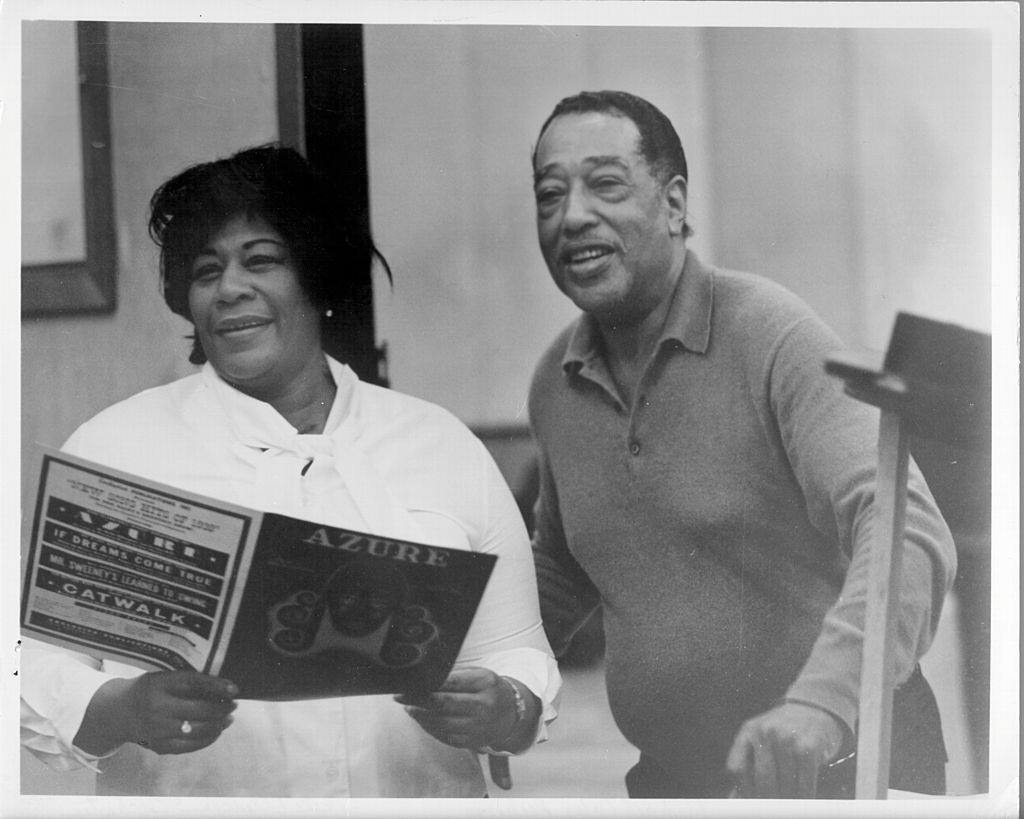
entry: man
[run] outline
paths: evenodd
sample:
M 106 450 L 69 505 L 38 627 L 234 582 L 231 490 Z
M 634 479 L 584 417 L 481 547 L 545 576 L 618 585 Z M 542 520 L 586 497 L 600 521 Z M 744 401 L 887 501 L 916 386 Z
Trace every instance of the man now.
M 672 124 L 654 106 L 627 93 L 581 93 L 561 101 L 542 127 L 533 158 L 539 244 L 555 283 L 584 313 L 556 339 L 539 363 L 531 389 L 530 412 L 540 457 L 541 490 L 536 509 L 534 547 L 547 634 L 557 654 L 597 606 L 603 607 L 608 695 L 617 725 L 642 754 L 625 779 L 631 797 L 675 797 L 851 795 L 855 737 L 868 547 L 871 537 L 878 420 L 874 410 L 843 395 L 841 384 L 825 375 L 822 361 L 842 344 L 805 304 L 779 286 L 756 276 L 708 268 L 686 246 L 687 166 Z M 898 634 L 892 787 L 943 793 L 945 754 L 934 699 L 916 664 L 932 638 L 956 565 L 951 536 L 918 472 L 912 469 Z

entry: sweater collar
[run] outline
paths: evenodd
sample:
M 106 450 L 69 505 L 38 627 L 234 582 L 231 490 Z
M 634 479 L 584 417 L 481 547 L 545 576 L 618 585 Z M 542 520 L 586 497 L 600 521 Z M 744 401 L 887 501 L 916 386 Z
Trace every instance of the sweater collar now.
M 682 273 L 671 297 L 671 303 L 657 345 L 659 349 L 668 342 L 676 342 L 689 351 L 699 354 L 706 353 L 710 338 L 714 275 L 712 268 L 704 265 L 693 251 L 688 248 Z M 595 319 L 585 312 L 575 324 L 562 359 L 562 367 L 567 372 L 574 370 L 578 371 L 602 356 L 603 345 L 600 330 Z

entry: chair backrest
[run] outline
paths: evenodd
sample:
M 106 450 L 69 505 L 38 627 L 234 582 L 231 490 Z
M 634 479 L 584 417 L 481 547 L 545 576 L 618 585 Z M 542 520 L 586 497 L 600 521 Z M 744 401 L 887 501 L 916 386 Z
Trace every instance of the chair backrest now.
M 987 449 L 991 438 L 991 335 L 907 313 L 898 313 L 884 362 L 884 370 L 899 377 L 908 386 L 908 398 L 904 414 L 912 424 L 914 434 L 958 445 Z

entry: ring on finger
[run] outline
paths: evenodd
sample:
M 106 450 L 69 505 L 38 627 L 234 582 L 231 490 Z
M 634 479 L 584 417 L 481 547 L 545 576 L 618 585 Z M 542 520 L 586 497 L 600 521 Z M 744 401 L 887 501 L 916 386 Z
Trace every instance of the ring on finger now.
M 190 721 L 186 719 L 181 722 L 180 727 L 180 733 L 187 736 L 192 733 L 194 727 Z

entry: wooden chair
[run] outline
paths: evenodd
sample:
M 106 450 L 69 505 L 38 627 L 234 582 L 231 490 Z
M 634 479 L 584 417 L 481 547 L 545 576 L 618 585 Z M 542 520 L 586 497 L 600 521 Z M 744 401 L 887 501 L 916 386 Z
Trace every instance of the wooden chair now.
M 988 450 L 991 432 L 991 336 L 901 312 L 897 317 L 883 364 L 852 352 L 827 359 L 826 371 L 845 380 L 845 391 L 854 398 L 881 408 L 876 493 L 878 524 L 871 553 L 866 604 L 858 727 L 856 797 L 881 799 L 887 796 L 889 781 L 892 703 L 894 684 L 893 651 L 902 557 L 910 436 L 919 436 L 966 448 Z

